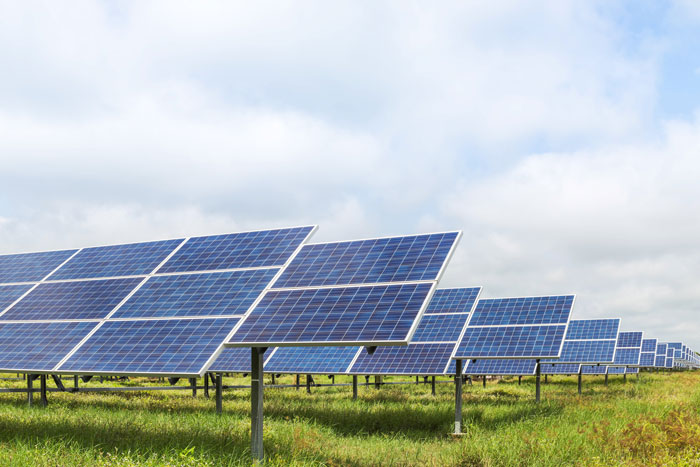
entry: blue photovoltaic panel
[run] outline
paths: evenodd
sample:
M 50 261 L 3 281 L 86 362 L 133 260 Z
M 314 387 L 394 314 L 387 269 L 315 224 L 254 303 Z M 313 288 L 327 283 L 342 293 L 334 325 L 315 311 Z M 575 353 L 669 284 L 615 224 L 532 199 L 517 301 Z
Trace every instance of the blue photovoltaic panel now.
M 463 313 L 459 314 L 433 315 L 423 315 L 419 323 L 411 342 L 456 342 L 468 318 L 468 314 Z
M 666 357 L 662 355 L 657 355 L 655 358 L 655 367 L 664 367 L 665 365 L 665 363 Z
M 151 278 L 114 314 L 113 318 L 174 317 L 193 316 L 208 316 L 245 314 L 254 302 L 277 273 L 279 269 L 257 269 L 253 270 L 195 274 L 156 276 Z
M 266 372 L 278 373 L 333 374 L 346 373 L 348 368 L 358 351 L 359 347 L 281 347 L 274 353 L 266 363 L 264 368 Z
M 0 283 L 27 282 L 33 282 L 40 281 L 75 253 L 78 250 L 63 250 L 58 251 L 35 253 L 0 255 Z
M 642 352 L 649 352 L 656 353 L 657 339 L 643 339 L 641 349 Z
M 442 313 L 470 313 L 481 291 L 481 287 L 473 287 L 469 288 L 458 288 L 440 289 L 436 290 L 426 310 L 425 314 Z
M 40 284 L 25 297 L 1 316 L 0 320 L 61 320 L 84 319 L 102 319 L 107 315 L 141 282 L 142 278 L 128 278 L 124 279 L 114 279 L 68 282 L 44 283 Z
M 295 287 L 308 287 L 330 285 L 348 285 L 353 284 L 436 280 L 459 234 L 457 232 L 387 238 L 305 245 L 275 283 L 274 288 Z
M 301 343 L 346 343 L 407 342 L 408 334 L 432 287 L 429 283 L 413 284 L 334 288 L 302 290 L 269 290 L 228 342 L 235 344 L 295 345 Z
M 638 365 L 640 357 L 640 348 L 617 348 L 615 354 L 615 359 L 614 363 L 624 365 Z
M 48 278 L 50 280 L 109 277 L 150 274 L 182 241 L 181 238 L 176 240 L 170 240 L 86 248 L 81 251 Z
M 536 363 L 534 360 L 520 359 L 505 359 L 501 360 L 485 360 L 469 361 L 466 368 L 463 373 L 470 375 L 485 375 L 489 376 L 494 375 L 534 375 L 536 370 Z
M 626 368 L 625 374 L 634 374 L 639 373 L 639 368 Z
M 533 297 L 513 298 L 483 299 L 478 301 L 472 317 L 469 323 L 469 327 L 478 326 L 517 325 L 524 324 L 532 325 L 537 324 L 564 324 L 568 323 L 574 300 L 574 295 L 562 296 Z
M 572 340 L 595 339 L 599 340 L 606 339 L 617 339 L 620 323 L 620 319 L 602 319 L 580 320 L 571 320 L 566 335 L 566 340 Z
M 566 325 L 542 325 L 544 326 L 488 327 L 474 327 L 468 326 L 456 352 L 454 358 L 555 358 L 559 356 Z
M 643 367 L 653 367 L 655 364 L 655 355 L 654 353 L 646 352 L 642 352 L 640 355 L 640 360 L 639 365 Z
M 607 373 L 610 374 L 625 374 L 626 372 L 626 368 L 624 367 L 611 367 L 613 366 L 609 367 Z
M 50 323 L 41 322 L 37 323 L 0 323 L 0 369 L 46 371 L 51 370 L 63 358 L 96 326 L 96 322 L 58 322 Z
M 107 321 L 58 369 L 63 372 L 125 374 L 163 373 L 172 375 L 185 374 L 199 374 L 205 365 L 237 322 L 238 318 L 221 318 L 217 319 Z
M 6 285 L 4 286 L 0 286 L 0 312 L 1 312 L 19 298 L 30 289 L 33 285 Z
M 665 343 L 657 343 L 657 345 L 656 354 L 659 355 L 666 356 L 667 350 L 667 344 Z
M 541 364 L 541 374 L 549 374 L 553 375 L 557 374 L 561 375 L 563 374 L 567 375 L 578 374 L 581 367 L 581 364 L 570 363 L 572 364 Z
M 237 348 L 224 348 L 212 365 L 208 368 L 207 372 L 220 372 L 243 373 L 249 373 L 251 370 L 251 349 L 246 347 L 239 347 Z M 268 349 L 264 354 L 264 358 L 267 358 L 272 349 Z
M 582 365 L 581 369 L 581 373 L 583 374 L 594 375 L 603 375 L 607 373 L 607 366 L 603 365 L 597 365 L 593 366 L 589 365 Z
M 666 358 L 666 363 L 665 367 L 668 368 L 672 368 L 673 366 L 673 359 L 671 358 Z
M 406 346 L 392 346 L 378 347 L 372 356 L 363 351 L 349 372 L 355 374 L 398 374 L 421 375 L 436 375 L 443 374 L 454 348 L 454 344 L 410 344 Z
M 291 228 L 238 233 L 222 235 L 197 237 L 191 238 L 159 269 L 158 273 L 186 272 L 242 268 L 283 266 L 296 250 L 306 239 L 313 230 L 313 226 Z
M 613 359 L 615 351 L 615 340 L 565 340 L 560 358 L 555 363 L 613 363 Z
M 618 337 L 617 346 L 619 348 L 627 348 L 636 347 L 641 348 L 643 332 L 620 332 Z

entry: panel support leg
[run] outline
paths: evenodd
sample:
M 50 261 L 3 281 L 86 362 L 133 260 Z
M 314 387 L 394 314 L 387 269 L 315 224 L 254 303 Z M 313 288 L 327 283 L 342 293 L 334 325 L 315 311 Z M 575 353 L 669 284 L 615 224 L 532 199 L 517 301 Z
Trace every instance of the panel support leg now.
M 541 373 L 540 364 L 539 360 L 536 360 L 536 389 L 535 400 L 538 404 L 540 401 L 540 393 L 541 389 L 540 384 L 540 377 Z M 545 377 L 546 379 L 546 374 Z
M 192 397 L 196 397 L 197 393 L 197 379 L 195 378 L 190 378 L 190 384 L 192 388 Z
M 460 435 L 462 432 L 462 367 L 463 360 L 457 358 L 456 363 L 455 386 L 455 409 L 454 432 L 455 435 Z
M 358 382 L 357 375 L 353 375 L 352 379 L 353 391 L 353 400 L 357 400 L 358 392 Z
M 375 387 L 376 389 L 380 389 L 382 382 L 382 376 L 380 375 L 375 375 Z
M 623 382 L 627 383 L 626 382 L 626 374 L 623 374 Z
M 79 388 L 79 377 L 78 375 L 74 375 L 74 392 L 78 392 Z
M 604 383 L 607 388 L 608 385 L 608 375 L 606 372 L 605 376 Z
M 547 384 L 548 382 L 548 376 L 549 375 L 545 374 L 544 379 L 544 383 Z
M 204 394 L 205 398 L 209 398 L 209 377 L 207 373 L 205 373 L 204 378 Z
M 275 385 L 275 376 L 274 372 L 271 376 L 271 381 L 272 385 Z
M 33 378 L 31 374 L 27 374 L 27 396 L 28 406 L 32 407 L 33 403 Z
M 522 375 L 519 375 L 518 378 L 518 384 L 521 385 L 522 377 Z
M 216 404 L 216 413 L 220 415 L 222 412 L 222 373 L 217 373 L 216 376 L 215 392 Z
M 416 376 L 415 384 L 418 385 L 419 383 L 419 376 Z
M 298 374 L 296 374 L 296 390 L 299 390 L 300 386 L 300 375 Z
M 263 355 L 266 348 L 253 347 L 251 350 L 251 454 L 252 458 L 255 463 L 262 463 L 264 458 L 263 443 L 263 390 L 264 386 L 263 373 Z
M 306 390 L 307 394 L 311 394 L 311 375 L 307 374 L 306 377 Z
M 41 405 L 45 408 L 48 404 L 47 397 L 47 378 L 45 374 L 42 374 L 40 378 L 41 401 Z
M 486 388 L 486 375 L 483 375 L 482 379 L 483 387 Z
M 431 392 L 434 397 L 436 394 L 436 377 L 434 376 L 432 376 L 431 381 Z
M 581 370 L 579 370 L 578 377 L 578 394 L 581 395 L 582 393 L 582 375 Z

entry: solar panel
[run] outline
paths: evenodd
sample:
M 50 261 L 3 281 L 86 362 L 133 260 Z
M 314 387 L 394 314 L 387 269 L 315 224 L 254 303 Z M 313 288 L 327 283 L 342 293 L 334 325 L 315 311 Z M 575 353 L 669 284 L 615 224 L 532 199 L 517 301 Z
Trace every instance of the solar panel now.
M 594 375 L 603 375 L 607 373 L 607 365 L 582 365 L 581 370 L 581 374 Z
M 182 243 L 183 239 L 116 245 L 87 248 L 81 250 L 65 264 L 49 276 L 49 280 L 56 280 L 89 278 L 112 277 L 135 275 L 143 275 L 151 273 L 176 247 Z
M 643 337 L 643 332 L 619 332 L 615 353 L 614 363 L 618 365 L 624 365 L 637 366 L 640 362 L 641 349 Z
M 626 367 L 619 367 L 609 366 L 607 370 L 607 373 L 610 374 L 625 374 L 626 372 Z
M 0 323 L 0 369 L 6 371 L 30 372 L 35 371 L 49 371 L 61 360 L 62 356 L 68 352 L 96 326 L 95 322 L 27 322 L 23 323 Z
M 0 255 L 0 283 L 34 282 L 42 280 L 44 278 L 73 255 L 78 250 L 63 250 L 59 251 L 55 251 L 35 253 Z
M 489 360 L 485 360 L 469 361 L 463 373 L 469 375 L 508 376 L 506 375 L 523 376 L 534 375 L 536 370 L 536 363 L 534 360 L 518 359 L 495 359 Z
M 639 365 L 642 367 L 651 367 L 655 366 L 655 353 L 643 352 L 640 354 L 640 358 Z
M 452 232 L 416 236 L 334 243 L 304 246 L 251 312 L 233 332 L 225 345 L 266 347 L 273 346 L 337 345 L 399 345 L 408 343 L 414 332 L 418 320 L 424 311 L 460 234 Z M 403 282 L 408 278 L 413 279 L 419 277 L 421 282 Z M 385 245 L 381 251 L 376 251 L 376 245 Z M 369 282 L 361 285 L 361 281 L 380 281 L 383 283 Z M 345 251 L 348 255 L 338 255 L 338 251 Z M 398 283 L 385 282 L 400 279 Z M 338 285 L 349 282 L 353 285 Z
M 239 347 L 235 348 L 223 348 L 221 352 L 213 363 L 209 366 L 208 371 L 211 372 L 218 372 L 222 373 L 226 372 L 239 373 L 249 373 L 251 370 L 251 350 L 248 348 Z M 270 356 L 268 354 L 273 352 L 269 348 L 265 355 L 266 359 Z
M 578 374 L 582 364 L 575 364 L 571 363 L 567 364 L 557 364 L 545 363 L 541 365 L 541 374 L 560 375 L 567 375 Z
M 111 279 L 69 282 L 41 283 L 25 297 L 0 316 L 0 320 L 64 320 L 87 319 L 101 319 L 105 317 L 141 282 L 141 278 L 126 278 L 124 279 Z
M 453 358 L 468 359 L 511 358 L 559 358 L 564 336 L 574 302 L 574 295 L 560 296 L 484 299 L 479 300 L 471 317 Z
M 149 374 L 190 375 L 203 373 L 207 364 L 237 321 L 237 318 L 208 319 L 139 320 L 107 321 L 71 356 L 56 369 L 68 373 L 109 374 Z
M 665 360 L 666 360 L 665 356 L 661 355 L 657 355 L 655 358 L 655 362 L 654 366 L 656 367 L 660 367 L 661 368 L 665 366 Z
M 620 319 L 597 319 L 593 320 L 571 320 L 567 332 L 559 360 L 546 360 L 541 362 L 558 364 L 571 363 L 613 363 L 616 342 L 619 329 Z
M 638 374 L 639 372 L 639 368 L 631 368 L 627 367 L 625 371 L 626 374 Z
M 537 326 L 517 326 L 510 327 L 506 326 L 474 327 L 468 326 L 456 354 L 456 358 L 486 359 L 491 358 L 555 358 L 559 356 L 565 331 L 566 325 L 553 326 L 549 325 L 541 325 Z
M 248 270 L 194 274 L 157 276 L 149 279 L 112 317 L 119 318 L 169 317 L 232 315 L 244 315 L 277 273 L 279 268 Z
M 450 342 L 454 344 L 459 338 L 468 318 L 468 313 L 457 313 L 455 314 L 440 314 L 424 315 L 421 319 L 419 325 L 410 343 L 423 342 Z
M 346 373 L 359 350 L 366 354 L 365 350 L 359 347 L 279 347 L 265 364 L 265 371 L 275 373 L 333 374 L 339 374 Z
M 643 339 L 641 349 L 642 352 L 650 352 L 655 353 L 656 351 L 657 343 L 657 339 Z
M 390 346 L 377 348 L 373 355 L 369 356 L 366 352 L 362 352 L 350 371 L 354 374 L 396 374 L 427 375 L 444 374 L 445 368 L 450 361 L 450 357 L 454 349 L 454 343 L 446 344 L 410 344 L 405 347 L 398 347 Z
M 426 315 L 437 313 L 441 314 L 450 313 L 470 313 L 481 291 L 481 287 L 462 287 L 458 288 L 444 288 L 438 289 L 431 299 L 425 312 Z
M 314 225 L 290 228 L 237 233 L 223 235 L 196 237 L 190 238 L 177 252 L 172 258 L 157 271 L 160 273 L 166 273 L 200 271 L 260 267 L 283 266 L 297 249 L 311 234 L 315 229 Z
M 437 279 L 444 264 L 458 237 L 459 232 L 422 235 L 315 244 L 305 246 L 285 270 L 275 285 L 276 288 L 295 287 L 304 287 L 394 282 L 411 282 Z

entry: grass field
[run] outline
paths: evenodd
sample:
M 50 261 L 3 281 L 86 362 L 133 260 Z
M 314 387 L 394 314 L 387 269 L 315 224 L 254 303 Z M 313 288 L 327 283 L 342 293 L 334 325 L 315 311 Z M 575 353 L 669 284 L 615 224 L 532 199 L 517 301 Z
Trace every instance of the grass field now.
M 639 379 L 612 377 L 607 388 L 600 377 L 584 377 L 584 394 L 578 397 L 575 377 L 557 376 L 543 388 L 543 403 L 533 403 L 534 379 L 493 381 L 484 390 L 480 383 L 464 387 L 464 436 L 453 440 L 454 385 L 438 384 L 438 396 L 432 397 L 429 384 L 361 388 L 358 401 L 351 401 L 351 387 L 316 388 L 311 395 L 292 389 L 267 389 L 265 395 L 265 450 L 270 465 L 485 465 L 700 465 L 700 373 L 643 373 Z M 249 465 L 249 391 L 243 390 L 224 391 L 224 416 L 216 416 L 213 399 L 205 399 L 200 391 L 195 399 L 190 393 L 163 391 L 101 394 L 89 393 L 49 393 L 49 407 L 27 407 L 25 394 L 0 394 L 0 465 L 217 465 Z M 24 387 L 22 381 L 2 381 L 3 387 Z M 245 379 L 225 378 L 225 384 L 247 384 Z M 142 385 L 147 380 L 132 380 L 129 384 Z M 291 384 L 291 376 L 281 380 Z

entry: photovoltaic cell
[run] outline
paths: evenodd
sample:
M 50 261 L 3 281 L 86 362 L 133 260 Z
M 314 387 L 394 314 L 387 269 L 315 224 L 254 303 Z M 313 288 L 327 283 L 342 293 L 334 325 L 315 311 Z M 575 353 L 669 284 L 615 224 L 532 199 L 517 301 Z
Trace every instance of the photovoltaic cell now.
M 255 309 L 242 324 L 228 342 L 233 343 L 262 343 L 267 346 L 292 345 L 299 343 L 351 343 L 398 342 L 407 340 L 409 331 L 429 294 L 432 285 L 428 283 L 413 284 L 292 290 L 271 290 L 267 292 Z
M 18 371 L 22 370 L 49 371 L 81 340 L 96 326 L 96 322 L 58 322 L 50 323 L 40 322 L 38 323 L 0 323 L 0 369 Z
M 430 280 L 436 280 L 452 247 L 458 236 L 457 232 L 374 239 L 366 240 L 305 245 L 276 282 L 274 288 L 295 287 L 307 287 L 331 285 L 345 285 L 367 283 L 402 282 Z
M 224 348 L 212 365 L 208 369 L 209 372 L 221 372 L 244 373 L 249 373 L 251 370 L 251 349 L 246 347 L 238 347 L 236 348 Z M 264 354 L 264 358 L 267 359 L 272 351 L 272 349 L 268 349 Z
M 360 347 L 280 347 L 265 364 L 265 371 L 273 373 L 294 373 L 317 374 L 335 374 L 346 373 L 348 368 Z
M 173 375 L 184 374 L 199 374 L 205 365 L 237 322 L 238 318 L 219 318 L 217 319 L 106 321 L 59 369 L 64 372 L 122 374 L 137 374 L 160 373 Z
M 282 266 L 305 240 L 313 230 L 314 226 L 306 226 L 282 229 L 268 230 L 191 238 L 159 269 L 158 273 L 166 273 L 260 267 Z
M 628 374 L 635 374 L 639 373 L 639 368 L 626 368 L 625 373 Z
M 410 344 L 406 346 L 392 346 L 378 347 L 372 356 L 363 351 L 349 372 L 355 374 L 396 374 L 429 375 L 443 374 L 446 365 L 454 348 L 454 344 Z
M 87 248 L 83 249 L 49 277 L 48 280 L 55 280 L 142 275 L 151 273 L 182 241 L 182 239 L 170 240 L 107 246 Z
M 567 331 L 566 340 L 573 340 L 594 339 L 598 340 L 609 339 L 617 339 L 620 323 L 620 319 L 602 319 L 580 320 L 571 320 Z
M 667 345 L 666 343 L 662 343 L 658 342 L 657 345 L 656 354 L 659 355 L 666 356 L 667 350 Z
M 112 317 L 116 318 L 207 316 L 245 314 L 254 302 L 274 277 L 279 269 L 256 269 L 239 271 L 195 274 L 156 276 L 150 278 Z
M 432 297 L 426 310 L 425 314 L 442 313 L 470 313 L 481 291 L 481 287 L 472 287 L 468 288 L 458 288 L 438 289 Z
M 666 357 L 662 355 L 657 355 L 655 358 L 655 367 L 664 367 L 665 365 L 665 361 Z
M 468 314 L 464 313 L 459 314 L 431 315 L 423 315 L 419 323 L 411 342 L 456 342 L 468 318 Z
M 75 253 L 78 250 L 62 250 L 48 252 L 4 255 L 0 255 L 0 283 L 27 282 L 33 282 L 40 281 Z
M 541 374 L 560 375 L 569 375 L 578 374 L 582 365 L 573 363 L 567 364 L 550 364 L 546 363 L 541 365 Z
M 643 367 L 653 367 L 655 364 L 655 353 L 646 352 L 642 352 L 640 355 L 640 360 L 639 365 Z
M 552 363 L 613 363 L 613 359 L 615 351 L 615 340 L 565 340 L 563 346 L 561 355 L 557 362 Z
M 538 324 L 554 324 L 567 323 L 573 306 L 574 295 L 563 296 L 484 299 L 479 299 L 468 326 L 518 325 L 525 324 L 531 325 Z
M 545 325 L 543 326 L 524 326 L 510 327 L 506 326 L 492 327 L 474 327 L 468 326 L 456 352 L 456 358 L 558 358 L 565 331 L 567 325 Z
M 84 319 L 102 319 L 114 309 L 142 280 L 141 278 L 127 278 L 125 279 L 113 279 L 69 282 L 41 283 L 25 297 L 1 316 L 0 320 L 61 320 Z
M 30 289 L 33 285 L 6 285 L 4 286 L 0 286 L 0 312 L 1 312 L 19 298 Z
M 521 376 L 534 375 L 536 370 L 536 363 L 534 360 L 522 359 L 496 359 L 492 360 L 485 360 L 469 361 L 463 374 L 472 375 L 485 375 L 489 376 L 504 375 L 510 375 Z

